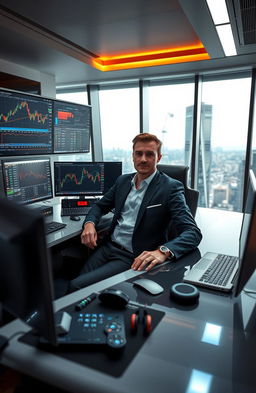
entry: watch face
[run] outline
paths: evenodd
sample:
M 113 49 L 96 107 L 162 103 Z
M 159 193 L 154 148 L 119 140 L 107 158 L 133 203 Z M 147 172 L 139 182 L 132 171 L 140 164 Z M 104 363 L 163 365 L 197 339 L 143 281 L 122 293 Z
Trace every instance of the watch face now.
M 161 246 L 160 249 L 160 251 L 164 253 L 169 252 L 169 249 L 165 246 Z

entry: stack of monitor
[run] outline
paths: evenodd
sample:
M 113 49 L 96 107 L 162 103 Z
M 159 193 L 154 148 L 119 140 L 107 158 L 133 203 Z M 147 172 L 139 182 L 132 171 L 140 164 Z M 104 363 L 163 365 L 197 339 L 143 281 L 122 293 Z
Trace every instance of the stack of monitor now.
M 0 167 L 0 183 L 2 192 L 1 196 L 21 204 L 28 204 L 45 200 L 53 197 L 53 191 L 50 160 L 49 156 L 41 158 L 27 158 L 12 160 L 2 160 Z M 54 176 L 55 196 L 72 197 L 78 196 L 82 198 L 89 196 L 103 196 L 115 182 L 118 176 L 122 175 L 122 162 L 54 162 Z
M 0 158 L 0 198 L 5 198 L 23 204 L 37 202 L 53 197 L 53 190 L 50 158 L 46 156 L 52 154 L 75 153 L 86 153 L 90 151 L 90 140 L 92 132 L 92 121 L 91 106 L 78 104 L 0 88 Z M 55 162 L 54 167 L 55 196 L 91 196 L 102 195 L 110 188 L 122 171 L 122 162 Z
M 54 99 L 2 89 L 0 89 L 0 156 L 20 156 L 49 154 L 78 153 L 90 152 L 90 141 L 92 130 L 92 123 L 91 106 L 72 103 L 60 100 Z

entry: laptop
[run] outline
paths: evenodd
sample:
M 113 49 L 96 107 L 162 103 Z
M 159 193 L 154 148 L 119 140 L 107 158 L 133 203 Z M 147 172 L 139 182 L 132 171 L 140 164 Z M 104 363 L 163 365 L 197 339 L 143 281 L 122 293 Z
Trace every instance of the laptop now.
M 233 282 L 239 267 L 239 259 L 238 257 L 215 253 L 211 252 L 207 252 L 191 269 L 184 277 L 183 280 L 185 282 L 208 288 L 216 289 L 221 291 L 228 292 L 232 290 L 233 286 Z
M 245 210 L 243 217 L 239 240 L 239 257 L 232 256 L 210 252 L 207 252 L 184 276 L 183 281 L 189 283 L 206 288 L 210 288 L 230 293 L 236 281 L 236 288 L 239 288 L 238 282 L 241 286 L 245 284 L 249 277 L 247 273 L 242 273 L 249 271 L 251 275 L 255 268 L 255 244 L 256 222 L 256 214 L 254 213 L 256 209 L 256 181 L 255 176 L 252 170 L 250 169 Z M 239 280 L 235 280 L 237 276 Z

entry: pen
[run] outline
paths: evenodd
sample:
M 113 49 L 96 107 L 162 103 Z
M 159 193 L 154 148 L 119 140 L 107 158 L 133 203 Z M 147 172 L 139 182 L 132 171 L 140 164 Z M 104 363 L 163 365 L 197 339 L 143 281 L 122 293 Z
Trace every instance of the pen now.
M 85 298 L 77 304 L 76 303 L 75 309 L 79 311 L 80 310 L 81 310 L 85 307 L 95 299 L 97 295 L 96 293 L 93 293 L 91 294 L 87 297 Z

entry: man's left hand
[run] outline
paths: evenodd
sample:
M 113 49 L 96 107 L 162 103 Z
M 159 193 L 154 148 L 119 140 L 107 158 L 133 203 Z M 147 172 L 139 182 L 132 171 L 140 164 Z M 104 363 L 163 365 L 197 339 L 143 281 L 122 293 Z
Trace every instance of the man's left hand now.
M 133 263 L 130 267 L 134 270 L 139 270 L 137 271 L 144 270 L 148 271 L 150 270 L 158 264 L 164 263 L 167 258 L 163 253 L 158 250 L 154 250 L 156 251 L 143 251 L 139 256 L 135 258 Z

